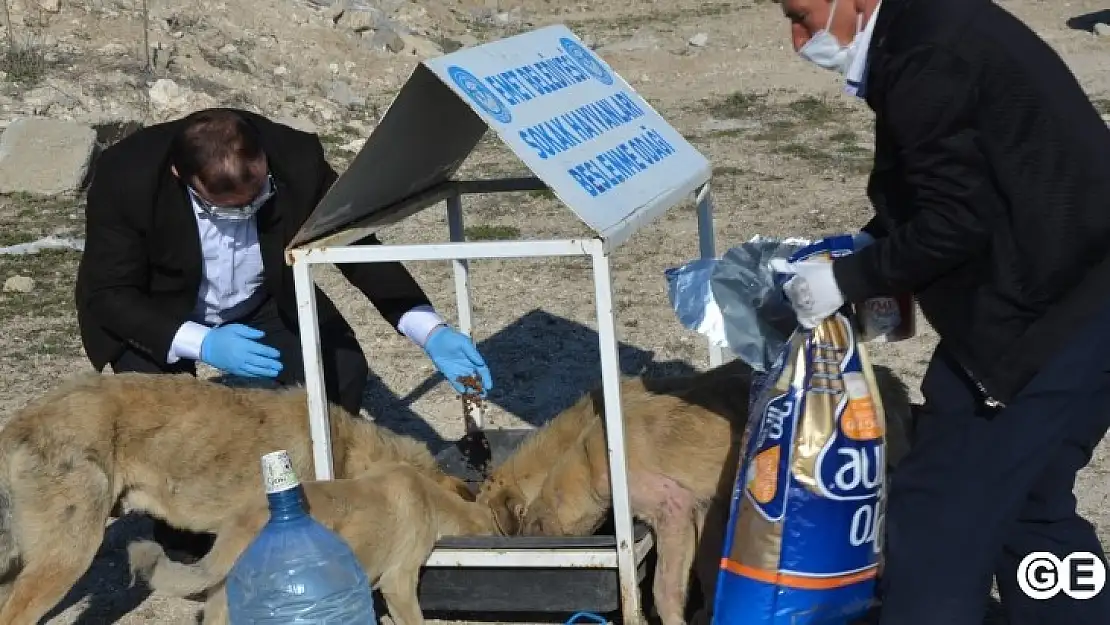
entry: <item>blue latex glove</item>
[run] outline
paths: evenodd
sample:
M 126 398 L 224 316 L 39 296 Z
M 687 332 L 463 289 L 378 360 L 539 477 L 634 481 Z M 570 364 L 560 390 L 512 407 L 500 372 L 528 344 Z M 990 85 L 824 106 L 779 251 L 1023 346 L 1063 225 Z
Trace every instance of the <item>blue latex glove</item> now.
M 424 350 L 433 363 L 456 391 L 461 394 L 468 391 L 456 378 L 467 376 L 477 376 L 482 382 L 482 391 L 481 396 L 485 397 L 493 385 L 489 370 L 484 360 L 469 337 L 448 326 L 443 326 L 433 331 L 424 346 Z
M 200 360 L 225 372 L 244 377 L 255 378 L 275 378 L 283 368 L 279 350 L 256 341 L 264 336 L 264 332 L 241 324 L 230 324 L 215 328 L 209 331 L 202 342 L 200 350 Z

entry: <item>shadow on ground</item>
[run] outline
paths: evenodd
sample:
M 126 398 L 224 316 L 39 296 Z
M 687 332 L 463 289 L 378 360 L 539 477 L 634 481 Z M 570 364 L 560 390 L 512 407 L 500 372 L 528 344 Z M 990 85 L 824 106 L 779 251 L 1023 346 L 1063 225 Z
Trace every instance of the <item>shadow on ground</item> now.
M 477 344 L 478 348 L 490 367 L 494 382 L 487 401 L 528 424 L 538 427 L 572 404 L 588 390 L 601 384 L 601 375 L 598 333 L 583 324 L 537 309 L 533 309 L 495 334 Z M 426 420 L 411 405 L 444 381 L 438 372 L 424 380 L 405 396 L 398 396 L 372 370 L 389 366 L 387 362 L 374 362 L 371 356 L 371 369 L 362 405 L 378 424 L 392 431 L 415 437 L 428 445 L 435 454 L 456 442 L 444 440 Z M 622 375 L 656 377 L 688 374 L 696 370 L 684 361 L 654 361 L 654 352 L 618 342 L 619 369 Z M 274 382 L 215 376 L 212 381 L 233 386 L 251 386 L 274 387 Z
M 1069 19 L 1065 22 L 1068 27 L 1075 30 L 1079 30 L 1087 32 L 1093 32 L 1095 25 L 1099 23 L 1110 24 L 1110 9 L 1106 9 L 1080 15 Z
M 489 366 L 495 382 L 488 401 L 529 425 L 539 426 L 569 406 L 588 390 L 601 383 L 601 376 L 598 333 L 582 324 L 535 308 L 495 334 L 477 344 Z M 437 374 L 423 382 L 404 397 L 399 397 L 376 378 L 370 381 L 363 406 L 375 417 L 376 422 L 392 430 L 413 436 L 427 443 L 435 454 L 452 443 L 443 439 L 410 405 L 444 380 Z M 691 373 L 695 368 L 681 361 L 655 362 L 653 352 L 618 342 L 619 367 L 622 375 L 644 375 L 650 377 Z

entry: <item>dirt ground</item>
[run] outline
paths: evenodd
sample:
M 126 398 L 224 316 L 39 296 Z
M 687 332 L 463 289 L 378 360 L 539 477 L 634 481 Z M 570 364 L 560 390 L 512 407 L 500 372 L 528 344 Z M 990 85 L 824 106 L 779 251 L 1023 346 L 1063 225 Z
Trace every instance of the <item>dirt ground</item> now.
M 779 6 L 763 0 L 730 2 L 611 0 L 566 5 L 530 0 L 497 5 L 498 12 L 521 7 L 528 20 L 516 29 L 562 22 L 597 47 L 600 54 L 713 162 L 718 253 L 753 236 L 818 236 L 857 229 L 871 210 L 863 192 L 872 149 L 870 111 L 843 94 L 837 77 L 807 65 L 792 52 Z M 589 266 L 585 260 L 490 261 L 471 263 L 476 338 L 494 373 L 492 425 L 517 427 L 540 424 L 598 379 L 596 324 Z M 32 293 L 0 293 L 0 411 L 4 419 L 63 376 L 87 369 L 72 311 L 72 289 L 78 252 L 57 251 L 22 257 L 0 256 L 0 280 L 19 274 L 36 281 Z M 668 304 L 663 270 L 697 257 L 697 224 L 692 204 L 687 203 L 644 228 L 615 254 L 615 291 L 624 373 L 677 371 L 708 366 L 703 338 L 681 328 Z M 364 408 L 379 422 L 439 445 L 464 433 L 459 404 L 422 352 L 396 334 L 334 268 L 321 268 L 316 276 L 356 329 L 377 377 Z M 201 603 L 150 596 L 128 584 L 122 544 L 148 529 L 142 522 L 114 523 L 92 570 L 60 607 L 49 623 L 191 623 Z M 1068 20 L 1106 8 L 1099 0 L 1014 0 L 1002 3 L 1032 26 L 1063 55 L 1103 113 L 1110 113 L 1110 39 L 1070 27 Z M 546 193 L 467 199 L 466 216 L 469 238 L 546 238 L 585 233 L 585 228 Z M 83 235 L 81 199 L 0 197 L 0 246 L 27 241 L 55 232 Z M 1110 536 L 1108 453 L 1104 443 L 1075 487 L 1082 511 L 1098 528 L 1105 542 Z M 904 343 L 874 347 L 875 360 L 902 374 L 915 392 L 936 337 L 919 318 L 920 336 Z M 439 242 L 448 236 L 445 215 L 437 206 L 379 233 L 384 242 Z M 357 70 L 367 78 L 371 102 L 387 103 L 418 57 L 398 55 Z M 408 264 L 442 313 L 453 319 L 455 307 L 450 263 Z M 464 177 L 484 177 L 524 171 L 491 134 L 465 166 Z M 366 120 L 347 112 L 321 131 L 338 168 L 353 155 L 341 146 L 365 136 Z M 98 37 L 132 22 L 76 11 L 52 23 L 53 33 L 88 31 L 82 37 Z M 280 35 L 280 14 L 245 9 L 237 12 L 220 4 L 223 23 L 256 20 Z M 454 25 L 482 42 L 512 31 Z M 273 49 L 264 63 L 294 65 Z M 459 3 L 425 2 L 430 13 Z M 284 39 L 282 51 L 295 43 L 307 49 L 314 42 Z M 688 43 L 697 34 L 707 35 L 704 47 Z M 342 46 L 331 38 L 319 45 Z

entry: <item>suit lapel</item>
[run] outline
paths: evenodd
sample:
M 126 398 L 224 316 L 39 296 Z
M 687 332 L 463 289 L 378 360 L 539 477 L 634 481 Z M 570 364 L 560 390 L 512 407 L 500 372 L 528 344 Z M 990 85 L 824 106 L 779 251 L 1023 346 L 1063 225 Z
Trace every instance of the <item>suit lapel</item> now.
M 878 14 L 872 38 L 872 44 L 869 51 L 869 57 L 873 57 L 886 48 L 887 40 L 892 25 L 906 8 L 914 2 L 914 0 L 883 0 L 882 7 Z
M 192 290 L 198 289 L 201 283 L 203 260 L 199 230 L 194 212 L 185 188 L 167 169 L 163 175 L 162 182 L 159 186 L 158 214 L 156 217 L 158 224 L 156 231 L 166 233 L 161 242 L 166 257 L 179 260 L 184 278 Z
M 882 85 L 883 81 L 882 75 L 889 45 L 888 39 L 893 27 L 905 9 L 916 0 L 884 0 L 877 17 L 868 52 L 867 64 L 863 81 L 868 87 L 865 99 L 871 109 L 877 112 L 881 104 Z
M 288 214 L 289 204 L 294 198 L 290 197 L 290 191 L 276 172 L 273 177 L 276 190 L 275 196 L 260 209 L 256 216 L 256 221 L 260 247 L 263 263 L 265 282 L 272 295 L 277 296 L 282 288 L 282 277 L 284 266 L 284 243 L 286 239 L 285 229 L 288 221 L 282 217 Z

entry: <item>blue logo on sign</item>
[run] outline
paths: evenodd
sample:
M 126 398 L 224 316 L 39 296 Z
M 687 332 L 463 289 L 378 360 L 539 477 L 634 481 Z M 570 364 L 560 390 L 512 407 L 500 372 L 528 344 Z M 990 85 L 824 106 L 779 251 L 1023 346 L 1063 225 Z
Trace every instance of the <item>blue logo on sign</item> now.
M 612 85 L 614 81 L 612 76 L 592 53 L 584 47 L 573 40 L 565 37 L 559 40 L 562 48 L 572 60 L 586 72 L 603 84 L 608 85 Z
M 448 74 L 457 86 L 476 104 L 492 117 L 503 124 L 507 124 L 512 120 L 512 116 L 507 106 L 497 97 L 495 93 L 482 83 L 473 74 L 458 66 L 449 66 Z

